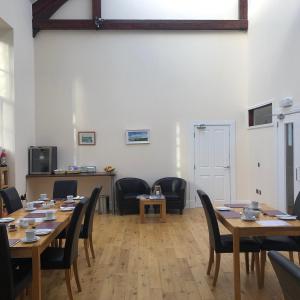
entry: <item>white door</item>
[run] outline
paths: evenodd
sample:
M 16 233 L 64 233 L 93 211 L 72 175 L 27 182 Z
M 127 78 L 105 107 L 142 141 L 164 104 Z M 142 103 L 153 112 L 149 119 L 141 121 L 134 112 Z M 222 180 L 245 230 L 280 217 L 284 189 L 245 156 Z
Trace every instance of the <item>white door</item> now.
M 291 213 L 297 196 L 300 191 L 300 113 L 296 113 L 294 114 L 286 115 L 283 120 L 278 120 L 278 147 L 279 163 L 278 167 L 279 181 L 279 204 L 280 208 Z
M 231 202 L 231 190 L 230 177 L 231 173 L 230 166 L 231 168 L 230 157 L 230 126 L 224 125 L 220 126 L 208 125 L 202 125 L 194 127 L 195 136 L 195 162 L 194 166 L 195 190 L 201 189 L 207 193 L 214 204 L 220 206 Z M 195 207 L 201 207 L 201 203 L 197 194 L 195 193 Z

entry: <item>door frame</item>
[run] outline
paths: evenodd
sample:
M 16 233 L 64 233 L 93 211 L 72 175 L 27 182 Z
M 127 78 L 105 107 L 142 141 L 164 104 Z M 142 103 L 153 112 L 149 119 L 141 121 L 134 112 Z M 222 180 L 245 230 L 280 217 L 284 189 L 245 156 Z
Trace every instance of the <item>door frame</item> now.
M 232 120 L 213 121 L 209 120 L 200 120 L 192 122 L 192 133 L 193 147 L 193 151 L 190 169 L 190 174 L 192 174 L 193 182 L 190 191 L 191 191 L 190 208 L 195 208 L 196 197 L 198 197 L 195 184 L 195 148 L 196 146 L 195 141 L 195 137 L 196 127 L 201 125 L 214 126 L 229 126 L 229 139 L 230 139 L 229 143 L 230 147 L 229 151 L 230 167 L 230 202 L 236 199 L 236 121 Z
M 285 148 L 284 145 L 285 139 L 284 132 L 280 131 L 280 125 L 282 121 L 283 123 L 285 118 L 282 120 L 280 120 L 276 117 L 281 113 L 279 112 L 278 114 L 274 114 L 273 117 L 273 121 L 276 125 L 275 138 L 276 136 L 277 164 L 277 204 L 278 208 L 283 211 L 286 211 L 286 173 L 281 171 L 286 169 L 285 152 Z M 282 113 L 285 117 L 291 115 L 296 115 L 300 116 L 300 110 L 298 109 L 294 109 L 287 112 Z

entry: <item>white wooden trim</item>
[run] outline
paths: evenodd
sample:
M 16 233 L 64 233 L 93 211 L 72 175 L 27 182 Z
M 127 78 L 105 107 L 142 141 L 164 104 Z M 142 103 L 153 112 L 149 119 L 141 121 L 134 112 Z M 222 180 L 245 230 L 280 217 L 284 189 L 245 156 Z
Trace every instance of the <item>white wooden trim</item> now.
M 266 106 L 267 105 L 272 104 L 272 111 L 274 107 L 274 102 L 271 98 L 269 101 L 264 102 L 249 106 L 248 107 L 248 111 L 251 110 L 262 107 L 262 106 Z
M 274 127 L 274 123 L 273 122 L 271 123 L 265 124 L 252 126 L 248 126 L 248 130 L 259 129 L 263 128 Z
M 195 160 L 195 127 L 200 125 L 215 126 L 229 126 L 230 144 L 230 199 L 230 203 L 236 199 L 236 122 L 233 120 L 213 121 L 201 120 L 199 121 L 194 121 L 192 124 L 192 135 L 193 143 L 193 153 L 190 168 L 190 174 L 194 174 L 189 178 L 193 178 L 190 187 L 190 203 L 189 207 L 191 208 L 195 207 L 195 201 L 197 194 L 195 187 L 195 172 L 194 168 Z

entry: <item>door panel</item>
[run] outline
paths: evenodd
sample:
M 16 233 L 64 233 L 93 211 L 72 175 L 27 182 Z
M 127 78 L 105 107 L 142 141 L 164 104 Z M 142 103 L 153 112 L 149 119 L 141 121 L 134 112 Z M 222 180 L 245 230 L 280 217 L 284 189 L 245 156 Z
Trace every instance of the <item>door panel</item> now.
M 204 190 L 208 194 L 215 205 L 223 205 L 230 202 L 230 194 L 231 196 L 230 187 L 230 126 L 214 126 L 210 125 L 203 128 L 203 126 L 199 128 L 195 127 L 195 188 Z M 196 196 L 196 207 L 200 207 L 201 205 L 200 199 Z

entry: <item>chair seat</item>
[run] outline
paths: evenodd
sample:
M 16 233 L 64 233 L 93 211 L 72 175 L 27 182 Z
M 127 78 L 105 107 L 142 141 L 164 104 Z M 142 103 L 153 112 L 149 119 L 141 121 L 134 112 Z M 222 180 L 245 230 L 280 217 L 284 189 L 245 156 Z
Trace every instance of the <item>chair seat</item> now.
M 287 236 L 269 236 L 271 237 L 260 238 L 256 238 L 261 244 L 261 250 L 265 250 L 268 251 L 272 250 L 279 251 L 300 251 L 300 244 L 298 244 L 296 240 Z
M 88 237 L 88 233 L 86 232 L 84 232 L 83 227 L 83 225 L 81 225 L 80 233 L 79 238 L 82 239 L 87 239 Z M 62 230 L 56 238 L 57 239 L 65 239 L 66 237 L 66 230 L 63 230 L 63 232 Z
M 178 194 L 174 193 L 164 193 L 164 195 L 166 199 L 166 200 L 177 201 L 181 201 L 180 196 Z
M 259 242 L 252 238 L 242 237 L 240 240 L 240 252 L 259 252 L 260 250 L 260 244 Z M 233 239 L 232 235 L 221 235 L 221 249 L 216 250 L 217 253 L 232 253 L 233 251 Z
M 13 275 L 15 291 L 15 297 L 17 297 L 30 283 L 32 279 L 32 276 L 31 265 L 27 267 L 23 267 L 23 266 L 13 271 Z
M 64 261 L 64 248 L 59 248 L 49 247 L 42 253 L 41 258 L 41 268 L 45 270 L 50 269 L 66 269 L 70 268 L 70 266 L 65 264 Z

